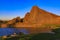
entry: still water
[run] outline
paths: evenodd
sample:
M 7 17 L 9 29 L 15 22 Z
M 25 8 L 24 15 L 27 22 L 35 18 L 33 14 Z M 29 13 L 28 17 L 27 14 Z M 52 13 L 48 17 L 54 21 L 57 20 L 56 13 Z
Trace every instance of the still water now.
M 0 36 L 9 35 L 16 33 L 19 34 L 17 33 L 22 32 L 26 34 L 28 33 L 26 29 L 22 29 L 10 28 L 0 28 Z

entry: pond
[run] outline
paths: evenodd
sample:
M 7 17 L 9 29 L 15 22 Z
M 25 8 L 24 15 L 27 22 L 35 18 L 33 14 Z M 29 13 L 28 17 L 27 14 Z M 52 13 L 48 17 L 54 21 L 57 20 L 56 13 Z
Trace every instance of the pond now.
M 19 34 L 17 33 L 24 32 L 22 33 L 27 34 L 27 30 L 26 29 L 22 29 L 10 28 L 0 28 L 0 36 L 9 35 L 16 33 Z

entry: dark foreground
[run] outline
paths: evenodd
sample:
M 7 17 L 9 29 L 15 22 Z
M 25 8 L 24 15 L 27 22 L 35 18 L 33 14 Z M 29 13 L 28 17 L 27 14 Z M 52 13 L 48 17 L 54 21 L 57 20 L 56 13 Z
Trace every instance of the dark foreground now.
M 60 40 L 60 28 L 58 28 L 51 31 L 55 33 L 44 33 L 32 34 L 25 34 L 21 32 L 15 36 L 7 36 L 7 38 L 0 37 L 0 40 Z

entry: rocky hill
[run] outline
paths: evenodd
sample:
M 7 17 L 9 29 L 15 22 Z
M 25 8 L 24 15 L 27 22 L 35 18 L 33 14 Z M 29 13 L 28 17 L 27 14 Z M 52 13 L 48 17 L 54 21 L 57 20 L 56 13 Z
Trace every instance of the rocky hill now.
M 20 17 L 15 17 L 17 18 L 13 18 L 13 19 L 6 22 L 4 21 L 2 21 L 3 23 L 0 22 L 1 24 L 0 23 L 1 28 L 5 28 L 10 26 L 14 27 L 15 23 L 20 22 Z M 4 24 L 4 22 L 5 22 L 5 23 Z
M 2 24 L 1 27 L 4 28 L 4 26 L 7 27 L 10 25 L 11 25 L 17 28 L 24 28 L 31 32 L 31 33 L 35 33 L 33 32 L 37 33 L 37 31 L 40 32 L 47 32 L 56 27 L 49 26 L 45 26 L 43 25 L 52 24 L 50 25 L 55 24 L 56 24 L 60 25 L 60 16 L 54 14 L 46 11 L 37 7 L 38 6 L 33 6 L 30 12 L 26 13 L 25 17 L 23 18 L 17 17 L 13 19 L 8 21 L 6 24 Z
M 37 7 L 38 6 L 33 6 L 30 12 L 27 13 L 24 18 L 22 23 L 20 22 L 16 23 L 15 26 L 17 28 L 23 28 L 27 29 L 30 33 L 34 33 L 45 32 L 51 32 L 51 29 L 57 28 L 53 25 L 59 24 L 57 25 L 60 25 L 60 16 L 54 14 L 46 11 Z M 52 24 L 50 26 L 48 25 L 47 27 L 47 24 Z
M 18 22 L 18 23 L 15 24 L 15 27 L 40 27 L 41 25 L 48 24 L 60 24 L 60 16 L 54 14 L 41 9 L 36 6 L 33 6 L 30 12 L 28 12 L 25 16 L 23 20 L 23 23 Z

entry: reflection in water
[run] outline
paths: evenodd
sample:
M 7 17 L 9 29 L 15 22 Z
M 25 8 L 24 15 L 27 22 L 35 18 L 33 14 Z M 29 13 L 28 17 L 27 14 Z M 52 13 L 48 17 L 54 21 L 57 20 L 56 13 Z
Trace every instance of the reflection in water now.
M 22 29 L 10 28 L 0 28 L 0 36 L 9 35 L 16 33 L 18 34 L 18 33 L 22 32 L 26 34 L 28 33 L 26 29 Z

